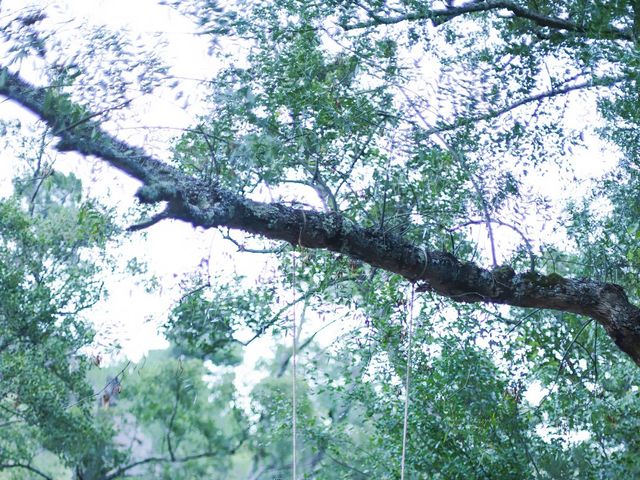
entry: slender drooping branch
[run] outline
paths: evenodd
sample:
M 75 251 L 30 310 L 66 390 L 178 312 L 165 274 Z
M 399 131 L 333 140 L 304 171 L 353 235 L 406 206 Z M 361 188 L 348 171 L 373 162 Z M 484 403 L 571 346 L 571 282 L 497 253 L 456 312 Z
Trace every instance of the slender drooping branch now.
M 214 451 L 206 451 L 180 457 L 149 457 L 135 461 L 127 465 L 122 466 L 105 474 L 102 480 L 114 480 L 122 476 L 127 472 L 139 466 L 157 463 L 166 463 L 177 464 L 186 463 L 201 459 L 217 457 L 229 457 L 234 455 L 242 446 L 248 437 L 248 428 L 241 432 L 236 444 L 233 446 L 227 447 Z
M 565 85 L 532 95 L 526 97 L 508 104 L 500 108 L 492 109 L 481 114 L 463 118 L 451 123 L 441 123 L 433 127 L 427 128 L 424 133 L 430 135 L 452 131 L 458 128 L 497 118 L 523 106 L 566 95 L 572 92 L 602 87 L 610 87 L 623 81 L 625 77 L 620 76 L 618 77 L 609 77 L 589 79 L 587 81 Z
M 190 176 L 145 153 L 143 149 L 130 146 L 102 129 L 100 124 L 91 120 L 70 129 L 61 129 L 67 120 L 61 112 L 50 108 L 51 101 L 45 103 L 47 90 L 27 83 L 16 75 L 0 69 L 0 94 L 12 99 L 35 114 L 53 130 L 61 132 L 58 149 L 96 156 L 143 183 L 136 195 L 142 203 L 167 202 L 167 217 L 184 221 L 203 228 L 228 227 L 306 248 L 323 249 L 345 255 L 402 276 L 412 282 L 419 282 L 418 291 L 429 291 L 457 302 L 500 304 L 522 307 L 558 310 L 591 317 L 600 323 L 622 351 L 640 365 L 640 309 L 630 303 L 621 286 L 586 278 L 565 278 L 557 274 L 543 275 L 533 272 L 516 273 L 508 266 L 486 269 L 470 262 L 464 262 L 445 251 L 432 251 L 377 228 L 364 228 L 336 212 L 321 212 L 289 206 L 276 202 L 261 202 L 249 199 L 221 185 L 217 181 L 209 182 Z
M 615 40 L 634 41 L 634 35 L 632 31 L 611 26 L 604 27 L 578 24 L 568 19 L 545 15 L 510 1 L 494 0 L 470 2 L 461 6 L 436 9 L 429 9 L 392 16 L 379 15 L 372 11 L 368 11 L 369 19 L 361 22 L 341 25 L 346 30 L 360 29 L 382 25 L 392 25 L 407 21 L 431 21 L 436 26 L 451 20 L 457 17 L 473 13 L 488 12 L 504 10 L 508 11 L 511 16 L 528 20 L 540 27 L 571 32 L 588 37 L 606 38 Z
M 0 464 L 0 470 L 12 469 L 16 468 L 26 470 L 36 475 L 41 478 L 48 480 L 53 480 L 53 477 L 46 474 L 40 470 L 35 468 L 28 464 L 16 463 L 12 463 L 8 464 Z
M 186 463 L 196 460 L 206 458 L 210 458 L 220 456 L 232 456 L 237 448 L 219 451 L 203 452 L 198 454 L 190 455 L 183 457 L 177 457 L 173 459 L 166 457 L 149 457 L 119 468 L 111 472 L 104 476 L 104 480 L 113 480 L 120 477 L 128 471 L 136 467 L 152 463 L 171 463 L 175 464 Z

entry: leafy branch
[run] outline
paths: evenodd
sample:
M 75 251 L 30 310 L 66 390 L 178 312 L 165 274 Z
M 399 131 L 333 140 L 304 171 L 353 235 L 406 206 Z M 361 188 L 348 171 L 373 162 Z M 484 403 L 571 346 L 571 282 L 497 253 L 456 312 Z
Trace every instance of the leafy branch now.
M 538 26 L 558 30 L 568 31 L 588 37 L 606 38 L 615 40 L 636 41 L 632 30 L 609 26 L 604 27 L 578 24 L 570 20 L 552 16 L 548 16 L 536 11 L 519 5 L 513 2 L 500 0 L 494 1 L 480 1 L 476 0 L 460 6 L 449 6 L 443 9 L 426 9 L 421 11 L 405 13 L 394 16 L 384 16 L 368 10 L 369 19 L 361 22 L 343 24 L 342 27 L 347 30 L 361 29 L 384 25 L 392 25 L 404 22 L 431 20 L 435 27 L 458 17 L 472 13 L 489 12 L 507 10 L 513 17 L 525 19 L 530 21 Z
M 322 249 L 342 254 L 399 275 L 412 282 L 420 282 L 419 290 L 432 292 L 457 302 L 502 304 L 518 307 L 552 309 L 589 316 L 601 324 L 619 348 L 640 365 L 640 309 L 630 302 L 623 288 L 618 285 L 587 278 L 566 278 L 554 273 L 547 275 L 531 272 L 517 273 L 509 267 L 486 269 L 474 263 L 464 261 L 445 251 L 430 251 L 423 245 L 417 245 L 398 235 L 359 225 L 336 212 L 321 212 L 289 206 L 279 202 L 262 202 L 253 200 L 223 186 L 218 181 L 206 182 L 185 173 L 112 136 L 92 120 L 76 128 L 62 131 L 57 148 L 63 151 L 73 151 L 98 157 L 143 183 L 136 195 L 141 202 L 153 204 L 166 201 L 171 218 L 205 228 L 226 227 L 311 249 Z M 4 81 L 0 85 L 0 94 L 7 96 L 38 116 L 55 131 L 62 121 L 58 113 L 45 106 L 46 93 L 44 88 L 35 87 L 4 68 Z

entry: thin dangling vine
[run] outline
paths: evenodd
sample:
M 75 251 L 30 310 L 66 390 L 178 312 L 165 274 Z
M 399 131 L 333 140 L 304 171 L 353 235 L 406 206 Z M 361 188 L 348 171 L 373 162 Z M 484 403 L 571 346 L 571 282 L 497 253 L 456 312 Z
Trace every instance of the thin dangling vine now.
M 408 422 L 410 387 L 411 359 L 412 347 L 413 321 L 413 314 L 415 290 L 415 286 L 412 282 L 411 289 L 411 293 L 409 311 L 408 334 L 407 359 L 405 389 L 404 415 L 403 424 L 402 446 L 401 463 L 401 480 L 404 480 L 405 476 L 405 465 L 407 441 Z
M 292 334 L 293 338 L 292 343 L 292 479 L 296 480 L 297 476 L 296 469 L 297 465 L 297 414 L 296 385 L 297 349 L 296 315 L 295 289 L 296 285 L 296 260 L 295 249 L 292 252 L 292 265 L 293 269 L 292 278 L 292 288 L 294 300 L 292 307 Z

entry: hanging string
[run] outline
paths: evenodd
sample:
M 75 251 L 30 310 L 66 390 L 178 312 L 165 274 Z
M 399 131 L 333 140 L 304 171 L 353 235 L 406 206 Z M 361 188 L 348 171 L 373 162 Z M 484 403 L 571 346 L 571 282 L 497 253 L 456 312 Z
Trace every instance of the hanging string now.
M 415 286 L 412 282 L 411 288 L 411 292 L 408 328 L 408 344 L 405 389 L 404 417 L 403 422 L 402 448 L 401 463 L 401 480 L 404 480 L 405 476 L 405 464 L 407 441 L 408 421 L 410 386 L 411 358 L 412 348 L 413 318 L 414 297 L 415 291 Z
M 297 412 L 296 389 L 296 377 L 297 355 L 297 343 L 296 320 L 295 285 L 296 287 L 296 258 L 295 251 L 292 251 L 292 264 L 293 268 L 292 281 L 292 288 L 294 300 L 292 307 L 292 333 L 293 337 L 292 346 L 292 479 L 296 480 L 297 476 L 296 470 L 297 458 L 296 454 L 297 450 L 296 440 L 297 434 Z

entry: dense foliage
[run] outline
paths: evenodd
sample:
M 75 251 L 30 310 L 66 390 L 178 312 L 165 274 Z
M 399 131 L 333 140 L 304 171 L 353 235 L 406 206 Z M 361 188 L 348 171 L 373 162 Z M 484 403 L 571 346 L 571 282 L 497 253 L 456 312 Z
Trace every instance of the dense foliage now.
M 400 473 L 407 369 L 410 375 L 406 478 L 635 478 L 639 471 L 640 356 L 640 249 L 639 69 L 640 3 L 631 0 L 499 1 L 268 0 L 227 2 L 194 0 L 161 4 L 193 21 L 198 34 L 209 39 L 219 70 L 206 81 L 206 112 L 172 142 L 166 163 L 108 133 L 135 107 L 138 93 L 165 95 L 174 79 L 154 47 L 135 44 L 125 33 L 78 25 L 86 35 L 69 38 L 51 18 L 52 9 L 1 9 L 4 59 L 0 64 L 0 92 L 37 115 L 45 130 L 34 139 L 8 120 L 1 125 L 25 170 L 0 204 L 0 478 L 72 478 L 91 480 L 171 478 L 284 478 L 292 475 L 293 385 L 295 381 L 296 463 L 299 479 L 398 478 Z M 172 348 L 141 361 L 101 367 L 89 353 L 94 341 L 90 308 L 104 295 L 100 278 L 111 271 L 105 253 L 111 240 L 140 237 L 116 227 L 127 222 L 130 232 L 149 229 L 168 217 L 219 230 L 219 241 L 236 244 L 240 255 L 265 257 L 271 273 L 250 278 L 220 274 L 209 264 L 183 281 L 184 291 L 163 325 Z M 55 149 L 96 156 L 142 182 L 135 224 L 89 197 L 76 176 L 53 171 Z M 268 353 L 252 367 L 259 374 L 249 392 L 241 387 L 249 353 L 267 344 Z M 37 81 L 23 81 L 25 63 L 39 72 Z M 291 323 L 296 322 L 297 357 L 292 356 Z M 180 80 L 171 93 L 182 96 Z

